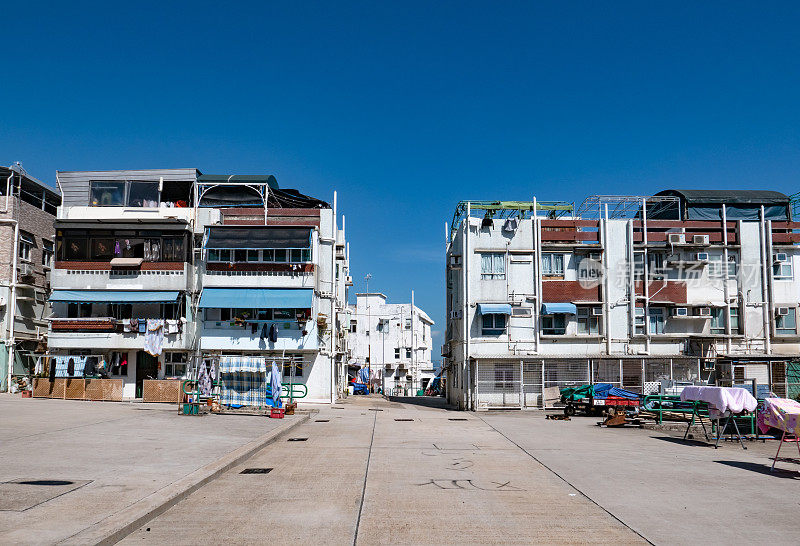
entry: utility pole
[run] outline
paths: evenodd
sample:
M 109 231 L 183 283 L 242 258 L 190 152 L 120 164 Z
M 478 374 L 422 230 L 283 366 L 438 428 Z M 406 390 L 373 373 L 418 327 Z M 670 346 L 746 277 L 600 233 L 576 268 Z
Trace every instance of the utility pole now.
M 367 310 L 368 320 L 367 324 L 368 342 L 368 351 L 367 364 L 369 377 L 368 380 L 368 391 L 371 392 L 371 337 L 372 339 L 371 326 L 370 299 L 369 292 L 369 282 L 372 276 L 369 272 L 365 277 L 366 284 L 367 290 Z

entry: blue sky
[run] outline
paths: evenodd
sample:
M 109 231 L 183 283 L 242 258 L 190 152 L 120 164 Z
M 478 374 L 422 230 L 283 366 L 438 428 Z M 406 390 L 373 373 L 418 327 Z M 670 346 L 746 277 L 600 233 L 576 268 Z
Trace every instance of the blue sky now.
M 458 199 L 530 199 L 579 201 L 593 193 L 649 194 L 669 187 L 766 188 L 792 193 L 800 190 L 800 3 L 766 3 L 538 2 L 237 2 L 142 2 L 124 4 L 104 2 L 4 3 L 4 37 L 0 52 L 4 74 L 0 88 L 0 164 L 21 160 L 31 174 L 52 183 L 58 170 L 177 167 L 196 167 L 207 173 L 273 173 L 281 184 L 327 200 L 338 190 L 340 208 L 346 215 L 355 288 L 362 291 L 364 274 L 372 273 L 371 289 L 385 292 L 393 302 L 408 301 L 412 287 L 418 304 L 432 316 L 440 333 L 444 326 L 443 231 Z

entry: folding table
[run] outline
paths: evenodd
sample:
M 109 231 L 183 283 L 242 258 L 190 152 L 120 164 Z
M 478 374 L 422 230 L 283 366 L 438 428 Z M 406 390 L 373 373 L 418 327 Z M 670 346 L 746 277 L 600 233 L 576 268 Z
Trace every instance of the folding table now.
M 688 401 L 693 402 L 693 409 L 692 418 L 687 427 L 684 437 L 685 440 L 696 415 L 701 422 L 707 442 L 709 439 L 702 418 L 698 412 L 699 402 L 707 402 L 709 409 L 709 417 L 717 420 L 717 437 L 714 448 L 717 448 L 723 432 L 732 419 L 741 447 L 746 450 L 738 425 L 735 420 L 735 416 L 740 416 L 755 410 L 757 406 L 757 400 L 746 389 L 735 387 L 688 386 L 683 389 L 680 396 L 682 401 Z M 726 417 L 725 425 L 720 428 L 720 419 Z

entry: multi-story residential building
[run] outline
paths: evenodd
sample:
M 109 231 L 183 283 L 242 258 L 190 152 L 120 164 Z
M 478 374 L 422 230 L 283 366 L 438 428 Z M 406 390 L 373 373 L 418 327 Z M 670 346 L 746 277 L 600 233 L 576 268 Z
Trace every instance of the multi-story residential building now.
M 284 367 L 285 380 L 307 385 L 307 401 L 331 401 L 336 391 L 338 338 L 331 327 L 346 302 L 346 261 L 343 230 L 337 230 L 334 210 L 325 203 L 291 190 L 281 190 L 273 176 L 227 176 L 204 175 L 195 169 L 58 172 L 58 181 L 65 198 L 56 221 L 56 259 L 52 282 L 53 316 L 49 344 L 52 354 L 94 356 L 111 364 L 111 377 L 124 379 L 124 398 L 142 397 L 145 379 L 196 377 L 201 366 L 216 365 L 222 355 L 272 357 L 295 363 Z M 164 319 L 164 325 L 154 352 L 146 319 Z M 340 269 L 341 280 L 333 276 Z
M 447 242 L 447 330 L 442 353 L 447 363 L 449 400 L 463 408 L 512 407 L 541 407 L 551 388 L 590 382 L 608 382 L 646 394 L 670 387 L 675 382 L 755 380 L 762 392 L 769 389 L 781 396 L 800 394 L 798 311 L 800 300 L 800 233 L 800 223 L 792 222 L 788 197 L 777 192 L 669 190 L 650 197 L 600 196 L 590 197 L 573 213 L 571 204 L 559 202 L 459 202 Z
M 47 294 L 54 252 L 53 219 L 62 198 L 55 190 L 27 174 L 20 164 L 9 167 L 0 167 L 0 310 L 0 335 L 3 346 L 0 352 L 0 390 L 6 390 L 14 375 L 30 375 L 33 371 L 35 354 L 45 353 L 48 327 L 47 317 L 50 313 Z
M 413 303 L 399 304 L 387 303 L 383 293 L 359 293 L 356 298 L 356 304 L 350 307 L 350 337 L 351 355 L 360 366 L 369 366 L 373 378 L 386 394 L 415 395 L 417 390 L 425 387 L 424 379 L 430 379 L 432 342 L 431 327 L 434 323 L 427 314 Z

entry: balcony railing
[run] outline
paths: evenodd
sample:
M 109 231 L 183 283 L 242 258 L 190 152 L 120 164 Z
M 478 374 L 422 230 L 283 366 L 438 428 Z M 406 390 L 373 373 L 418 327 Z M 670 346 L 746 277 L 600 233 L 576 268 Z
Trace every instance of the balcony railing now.
M 116 319 L 112 317 L 83 317 L 79 318 L 50 318 L 50 330 L 54 332 L 95 332 L 118 333 L 143 334 L 142 328 L 139 324 L 146 324 L 147 319 L 137 319 L 137 326 L 135 331 L 130 327 L 130 319 Z M 177 331 L 169 333 L 165 331 L 165 335 L 172 335 L 183 333 L 184 325 L 181 320 L 175 320 Z

